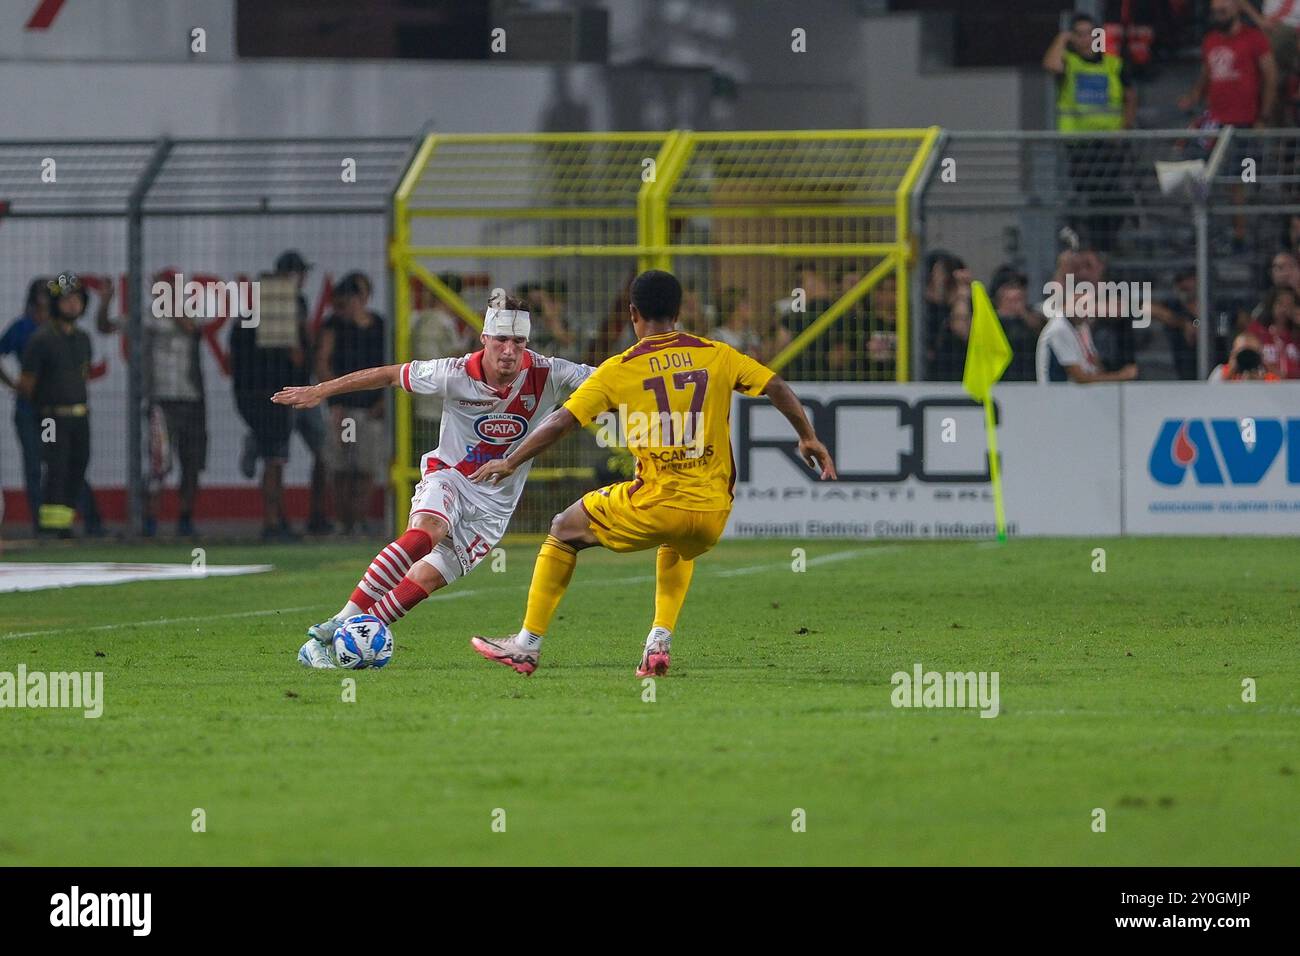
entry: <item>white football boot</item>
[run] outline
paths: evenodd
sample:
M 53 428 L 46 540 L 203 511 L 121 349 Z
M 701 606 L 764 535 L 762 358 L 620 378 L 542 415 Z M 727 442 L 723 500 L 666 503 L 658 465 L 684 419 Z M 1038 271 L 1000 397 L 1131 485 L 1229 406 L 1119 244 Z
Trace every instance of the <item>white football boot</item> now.
M 307 642 L 301 647 L 298 653 L 298 661 L 305 666 L 316 669 L 335 669 L 336 665 L 333 660 L 328 647 L 313 638 L 309 638 Z
M 310 626 L 306 632 L 308 636 L 323 644 L 331 644 L 336 630 L 345 622 L 343 618 L 333 617 L 323 622 Z

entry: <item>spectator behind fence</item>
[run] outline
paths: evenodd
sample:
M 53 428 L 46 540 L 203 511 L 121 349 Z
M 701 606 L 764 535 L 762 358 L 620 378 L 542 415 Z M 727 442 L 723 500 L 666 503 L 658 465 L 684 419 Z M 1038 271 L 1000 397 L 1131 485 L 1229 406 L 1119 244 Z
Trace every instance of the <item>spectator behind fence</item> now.
M 1272 323 L 1267 317 L 1265 302 L 1272 290 L 1288 290 L 1294 292 L 1300 300 L 1300 257 L 1288 250 L 1281 250 L 1273 255 L 1263 273 L 1263 293 L 1252 307 L 1243 306 L 1238 308 L 1233 333 L 1244 332 L 1254 324 L 1266 326 Z
M 1043 67 L 1056 76 L 1058 129 L 1064 133 L 1087 134 L 1131 129 L 1135 124 L 1138 99 L 1130 69 L 1124 58 L 1104 52 L 1104 39 L 1095 21 L 1085 13 L 1075 15 L 1071 29 L 1060 34 L 1044 56 Z M 1133 202 L 1121 172 L 1131 164 L 1128 145 L 1120 139 L 1078 136 L 1063 143 L 1069 178 L 1079 206 L 1124 206 Z M 1122 227 L 1123 216 L 1112 213 L 1073 216 L 1070 223 L 1100 248 L 1109 248 Z
M 1068 276 L 1075 273 L 1078 253 L 1072 250 L 1066 249 L 1058 253 L 1055 270 L 1051 282 L 1052 286 L 1059 289 L 1065 289 Z M 1045 298 L 1034 310 L 1039 317 L 1038 326 L 1040 334 L 1043 327 L 1060 312 L 1053 305 L 1054 296 L 1044 289 Z
M 1241 4 L 1241 14 L 1267 36 L 1277 69 L 1277 82 L 1273 115 L 1263 117 L 1271 126 L 1292 126 L 1295 120 L 1292 99 L 1294 95 L 1294 83 L 1300 52 L 1300 0 L 1263 0 L 1262 12 L 1247 0 Z
M 830 283 L 815 263 L 808 262 L 797 265 L 794 278 L 794 288 L 802 293 L 802 299 L 783 300 L 778 309 L 781 315 L 776 344 L 778 352 L 785 348 L 807 329 L 834 304 L 835 298 Z M 786 378 L 793 381 L 819 381 L 841 371 L 846 361 L 846 350 L 841 329 L 835 324 L 807 344 L 782 371 Z
M 636 341 L 630 325 L 630 287 L 636 273 L 631 273 L 619 284 L 617 292 L 606 315 L 601 321 L 589 343 L 584 360 L 586 364 L 598 366 L 610 356 L 624 350 Z
M 896 343 L 893 324 L 887 326 L 877 310 L 882 295 L 887 298 L 892 294 L 879 292 L 885 284 L 894 280 L 890 277 L 883 277 L 871 291 L 864 294 L 836 321 L 835 327 L 839 332 L 840 348 L 831 355 L 835 378 L 845 380 L 865 380 L 893 379 L 897 375 L 893 347 Z M 841 299 L 848 296 L 866 275 L 865 269 L 854 266 L 840 268 L 837 274 L 837 294 Z
M 956 381 L 961 379 L 970 321 L 970 292 L 971 274 L 961 259 L 946 251 L 934 251 L 926 259 L 926 280 L 923 293 L 926 351 L 926 379 L 932 381 Z
M 1296 255 L 1300 253 L 1300 214 L 1293 214 L 1288 216 L 1282 230 L 1280 246 Z
M 1259 343 L 1259 351 L 1268 370 L 1283 379 L 1300 379 L 1300 345 L 1296 338 L 1297 305 L 1300 301 L 1300 296 L 1292 289 L 1285 287 L 1274 287 L 1265 295 L 1260 317 L 1252 322 L 1247 330 Z
M 466 321 L 441 299 L 436 299 L 413 314 L 410 341 L 410 354 L 436 357 L 458 357 L 474 351 L 475 331 Z M 459 297 L 464 283 L 459 273 L 445 272 L 438 275 L 439 280 Z M 425 396 L 413 396 L 417 408 Z
M 1056 76 L 1058 129 L 1063 132 L 1109 131 L 1133 128 L 1136 116 L 1137 96 L 1129 70 L 1122 57 L 1104 53 L 1104 39 L 1091 15 L 1080 13 L 1074 16 L 1070 30 L 1064 31 L 1057 36 L 1042 59 L 1043 68 Z
M 1093 341 L 1088 320 L 1082 317 L 1080 303 L 1068 304 L 1050 318 L 1039 336 L 1036 347 L 1036 377 L 1040 384 L 1067 382 L 1079 384 L 1131 381 L 1137 377 L 1137 365 L 1129 364 L 1114 372 L 1105 371 Z M 1080 291 L 1075 294 L 1081 297 L 1084 292 Z
M 285 384 L 309 385 L 310 336 L 307 327 L 307 306 L 301 290 L 309 266 L 297 252 L 289 251 L 278 257 L 275 274 L 292 278 L 296 286 L 292 337 L 294 345 L 264 344 L 262 340 L 272 334 L 266 320 L 247 325 L 241 320 L 233 320 L 229 343 L 232 384 L 238 409 L 251 434 L 245 437 L 240 465 L 247 478 L 255 473 L 257 459 L 262 461 L 263 539 L 293 540 L 296 536 L 285 514 L 283 474 L 288 458 L 292 431 L 298 426 L 313 455 L 310 530 L 320 532 L 326 529 L 321 509 L 325 468 L 319 457 L 325 432 L 321 418 L 295 417 L 295 410 L 271 403 L 270 396 Z
M 1107 262 L 1101 253 L 1090 248 L 1079 252 L 1075 260 L 1075 285 L 1092 289 L 1093 313 L 1090 324 L 1094 342 L 1103 370 L 1113 372 L 1133 364 L 1136 357 L 1136 334 L 1133 326 L 1137 303 L 1130 300 L 1126 311 L 1120 314 L 1110 314 L 1107 303 L 1114 297 L 1102 295 L 1102 284 L 1106 282 Z
M 95 537 L 103 535 L 104 531 L 96 497 L 87 477 L 83 476 L 82 485 L 77 497 L 76 510 L 80 513 L 86 534 Z M 117 324 L 109 319 L 109 308 L 114 297 L 115 287 L 110 277 L 104 277 L 98 282 L 102 290 L 97 292 L 95 323 L 97 330 L 109 335 L 117 329 Z M 71 317 L 78 327 L 89 306 L 89 297 L 86 282 L 77 279 L 73 284 L 77 286 L 59 299 L 62 313 Z M 87 381 L 93 381 L 105 373 L 105 365 L 94 363 L 92 343 L 92 362 L 87 373 Z
M 1185 111 L 1193 110 L 1204 100 L 1206 104 L 1205 118 L 1210 126 L 1262 127 L 1275 110 L 1277 83 L 1277 66 L 1267 37 L 1258 29 L 1243 20 L 1240 0 L 1211 0 L 1211 26 L 1201 44 L 1202 68 L 1194 89 L 1181 99 L 1178 106 Z
M 326 481 L 324 409 L 319 406 L 311 409 L 293 409 L 293 427 L 308 449 L 312 461 L 309 490 L 309 510 L 306 528 L 310 534 L 327 534 L 334 529 L 325 512 Z M 309 381 L 315 370 L 313 330 L 308 323 L 308 303 L 302 291 L 312 266 L 297 250 L 287 250 L 276 259 L 275 270 L 276 275 L 293 277 L 297 288 L 297 302 L 303 370 Z M 369 277 L 362 277 L 366 285 L 365 294 L 369 296 Z
M 1035 319 L 1028 305 L 1027 290 L 1027 278 L 1020 274 L 1003 272 L 992 287 L 990 296 L 1012 351 L 1011 361 L 1002 377 L 1002 381 L 1017 382 L 1032 382 L 1036 380 L 1036 348 L 1037 336 Z
M 1024 294 L 1026 307 L 1022 317 L 1032 335 L 1035 342 L 1046 321 L 1039 308 L 1029 305 L 1031 296 L 1028 283 L 1028 276 L 1015 264 L 1007 263 L 998 267 L 987 284 L 991 298 L 995 298 L 997 289 L 1007 281 L 1011 281 L 1021 286 Z
M 1236 357 L 1236 373 L 1227 381 L 1277 381 L 1278 377 L 1264 366 L 1260 353 L 1250 349 L 1242 349 Z
M 13 419 L 21 454 L 26 499 L 34 532 L 39 534 L 39 511 L 41 499 L 41 448 L 39 419 L 30 401 L 18 390 L 20 370 L 9 374 L 0 361 L 0 381 L 16 392 Z M 22 315 L 12 321 L 0 337 L 0 357 L 13 356 L 20 368 L 24 350 L 31 337 L 51 316 L 51 297 L 48 278 L 41 277 L 32 281 L 29 286 Z
M 1266 271 L 1265 280 L 1265 289 L 1285 288 L 1300 293 L 1300 260 L 1294 252 L 1283 250 L 1274 254 Z M 1256 307 L 1250 316 L 1253 320 L 1262 316 L 1262 305 Z
M 1192 112 L 1204 99 L 1207 108 L 1194 125 L 1213 130 L 1230 125 L 1242 128 L 1263 128 L 1276 110 L 1277 69 L 1268 39 L 1262 32 L 1243 20 L 1240 0 L 1211 0 L 1211 27 L 1202 41 L 1202 68 L 1193 90 L 1179 100 L 1179 108 Z M 1245 215 L 1238 214 L 1233 217 L 1232 246 L 1234 252 L 1245 251 L 1247 225 Z M 1239 141 L 1234 154 L 1227 157 L 1226 168 L 1240 170 L 1246 147 Z M 1235 205 L 1245 203 L 1245 185 L 1236 181 L 1230 190 Z
M 683 285 L 683 295 L 678 322 L 678 328 L 693 335 L 705 335 L 707 331 L 716 321 L 716 310 L 709 304 L 705 302 L 696 282 L 689 280 Z
M 182 302 L 172 302 L 172 317 L 149 315 L 146 328 L 150 369 L 150 485 L 144 531 L 147 536 L 155 535 L 163 482 L 176 463 L 179 467 L 177 536 L 190 538 L 197 534 L 193 521 L 197 499 L 200 475 L 206 466 L 208 437 L 202 368 L 203 321 L 183 315 Z M 166 269 L 154 276 L 154 280 L 173 287 L 175 272 Z
M 1197 274 L 1194 269 L 1183 269 L 1175 276 L 1173 293 L 1161 302 L 1152 303 L 1152 317 L 1162 325 L 1170 350 L 1172 363 L 1179 380 L 1197 380 L 1197 347 L 1199 330 L 1198 313 L 1199 306 Z
M 291 434 L 296 431 L 308 450 L 312 460 L 309 487 L 309 505 L 306 529 L 310 534 L 326 534 L 334 529 L 325 512 L 326 479 L 325 448 L 325 427 L 322 407 L 295 409 L 291 421 Z M 315 368 L 313 330 L 308 323 L 308 304 L 303 291 L 306 279 L 313 266 L 297 250 L 287 250 L 277 258 L 274 271 L 275 276 L 291 278 L 295 284 L 299 347 L 293 351 L 295 364 L 300 360 L 303 374 L 310 380 Z M 246 435 L 241 462 L 241 469 L 246 477 L 252 477 L 256 466 L 256 444 Z M 281 527 L 285 537 L 294 537 L 285 525 Z
M 359 524 L 364 528 L 376 478 L 382 480 L 390 457 L 384 419 L 386 396 L 382 389 L 335 395 L 328 400 L 330 420 L 326 449 L 335 489 L 335 511 L 345 534 L 352 534 Z M 316 381 L 326 382 L 352 372 L 384 365 L 386 336 L 384 318 L 368 309 L 369 278 L 357 272 L 347 274 L 333 289 L 334 312 L 323 324 L 316 351 Z
M 24 348 L 18 391 L 34 406 L 39 421 L 44 478 L 38 515 L 40 533 L 71 537 L 76 504 L 83 490 L 90 453 L 87 382 L 90 374 L 91 345 L 89 336 L 76 325 L 85 308 L 85 296 L 75 275 L 64 273 L 47 285 L 51 299 L 51 317 L 37 327 Z
M 576 356 L 577 346 L 577 335 L 567 327 L 564 314 L 567 297 L 567 288 L 562 281 L 551 280 L 545 283 L 531 282 L 521 283 L 516 290 L 516 296 L 524 301 L 532 323 L 529 347 L 539 353 L 564 357 Z
M 721 299 L 721 323 L 710 330 L 708 337 L 725 343 L 757 360 L 762 360 L 762 339 L 755 325 L 755 315 L 752 295 L 745 289 L 733 286 L 724 290 Z
M 1243 332 L 1232 338 L 1232 346 L 1226 360 L 1210 369 L 1210 375 L 1205 381 L 1213 382 L 1234 381 L 1238 372 L 1236 365 L 1236 356 L 1240 355 L 1245 348 L 1257 353 L 1260 349 L 1260 340 L 1248 332 Z
M 865 377 L 869 380 L 892 381 L 897 378 L 897 286 L 895 277 L 889 274 L 865 298 L 865 313 L 866 357 L 869 363 Z

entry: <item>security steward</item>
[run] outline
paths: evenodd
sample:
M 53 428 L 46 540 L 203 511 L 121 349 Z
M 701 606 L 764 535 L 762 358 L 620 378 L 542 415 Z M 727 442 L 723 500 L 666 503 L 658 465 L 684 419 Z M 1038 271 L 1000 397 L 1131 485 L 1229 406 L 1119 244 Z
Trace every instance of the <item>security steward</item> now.
M 1122 57 L 1104 52 L 1100 31 L 1091 17 L 1080 14 L 1074 17 L 1071 29 L 1058 35 L 1044 57 L 1043 68 L 1057 77 L 1057 122 L 1059 131 L 1071 133 L 1132 129 L 1136 121 L 1137 97 L 1129 69 Z
M 29 400 L 37 412 L 44 470 L 42 503 L 39 510 L 39 528 L 43 535 L 71 537 L 77 499 L 84 482 L 90 454 L 87 381 L 91 362 L 91 340 L 76 324 L 85 293 L 77 276 L 65 272 L 49 283 L 52 316 L 32 335 L 23 353 L 19 391 Z
M 1055 76 L 1057 85 L 1057 128 L 1069 135 L 1062 142 L 1070 180 L 1078 206 L 1128 206 L 1133 204 L 1123 172 L 1134 165 L 1127 142 L 1106 134 L 1135 127 L 1139 101 L 1129 67 L 1123 57 L 1106 52 L 1105 32 L 1085 13 L 1074 16 L 1071 29 L 1059 34 L 1043 58 L 1043 68 Z M 1112 248 L 1125 220 L 1122 215 L 1086 212 L 1069 218 L 1070 227 L 1084 236 L 1088 245 L 1104 253 Z

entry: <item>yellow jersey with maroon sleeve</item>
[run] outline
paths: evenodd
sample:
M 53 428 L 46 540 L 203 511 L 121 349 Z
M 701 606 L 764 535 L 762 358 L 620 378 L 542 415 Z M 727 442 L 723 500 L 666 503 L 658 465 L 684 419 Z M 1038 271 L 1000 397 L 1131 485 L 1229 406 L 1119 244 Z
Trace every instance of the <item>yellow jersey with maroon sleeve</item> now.
M 724 343 L 675 331 L 644 337 L 634 346 L 604 362 L 563 404 L 583 426 L 600 418 L 601 430 L 625 443 L 637 461 L 637 475 L 629 490 L 629 502 L 637 507 L 662 506 L 692 511 L 728 511 L 732 504 L 735 469 L 731 449 L 729 421 L 733 390 L 754 396 L 762 393 L 775 372 Z

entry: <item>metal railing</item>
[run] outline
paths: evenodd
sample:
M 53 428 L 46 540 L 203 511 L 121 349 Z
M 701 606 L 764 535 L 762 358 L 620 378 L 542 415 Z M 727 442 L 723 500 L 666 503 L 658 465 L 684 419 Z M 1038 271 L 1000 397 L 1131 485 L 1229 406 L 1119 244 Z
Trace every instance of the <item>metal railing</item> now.
M 91 487 L 102 482 L 113 490 L 89 498 L 111 520 L 138 534 L 146 531 L 156 504 L 169 509 L 171 477 L 159 469 L 161 417 L 155 414 L 154 373 L 161 358 L 151 324 L 152 280 L 162 275 L 205 281 L 251 279 L 271 271 L 279 254 L 297 248 L 318 265 L 304 298 L 315 304 L 308 321 L 320 323 L 333 282 L 345 271 L 356 269 L 370 276 L 374 303 L 390 302 L 382 311 L 392 317 L 386 253 L 393 193 L 417 142 L 407 138 L 313 139 L 274 139 L 89 142 L 0 142 L 0 219 L 0 285 L 18 313 L 26 287 L 34 278 L 69 272 L 80 275 L 92 291 L 87 315 L 96 315 L 110 288 L 117 295 L 105 323 L 87 318 L 82 324 L 92 336 L 99 376 L 90 384 L 92 433 Z M 230 315 L 222 304 L 216 314 L 197 316 L 204 329 L 200 365 L 205 382 L 186 441 L 197 461 L 206 445 L 206 511 L 210 521 L 254 521 L 260 500 L 255 484 L 236 471 L 248 425 L 240 422 L 228 382 Z M 12 435 L 6 413 L 0 468 L 0 484 L 19 487 L 22 454 L 9 455 Z M 302 455 L 292 455 L 285 483 L 297 485 L 313 470 L 320 448 L 310 448 L 311 468 Z M 8 413 L 11 394 L 0 399 Z
M 687 288 L 681 325 L 692 332 L 734 334 L 750 351 L 790 377 L 906 379 L 912 248 L 909 199 L 939 132 L 925 129 L 700 133 L 496 134 L 431 135 L 422 146 L 396 195 L 393 248 L 400 357 L 415 356 L 414 339 L 421 327 L 459 323 L 477 331 L 487 294 L 494 287 L 529 298 L 539 350 L 596 364 L 630 344 L 625 290 L 637 270 L 654 267 L 673 269 Z M 627 462 L 577 437 L 546 455 L 532 472 L 520 519 L 523 526 L 540 530 L 578 488 L 615 477 Z M 400 503 L 418 476 L 416 461 L 433 440 L 435 402 L 398 396 L 397 458 L 392 475 Z M 890 340 L 884 351 L 857 347 L 869 334 Z M 889 284 L 897 291 L 864 309 L 865 297 Z M 790 305 L 783 318 L 771 307 L 784 299 Z M 414 293 L 428 293 L 420 308 Z
M 1249 287 L 1242 270 L 1230 268 L 1235 260 L 1271 255 L 1277 245 L 1260 230 L 1225 241 L 1223 217 L 1245 215 L 1258 219 L 1287 210 L 1276 204 L 1277 193 L 1294 189 L 1296 177 L 1285 166 L 1295 155 L 1293 133 L 1225 130 L 1175 130 L 1096 133 L 1020 132 L 946 132 L 913 197 L 913 217 L 922 259 L 950 251 L 987 283 L 1002 267 L 1025 276 L 1032 300 L 1054 275 L 1058 253 L 1073 246 L 1102 253 L 1106 281 L 1150 283 L 1155 294 L 1170 293 L 1177 278 L 1191 272 L 1197 278 L 1196 307 L 1198 316 L 1215 317 L 1212 307 L 1226 288 Z M 925 364 L 927 351 L 933 359 L 937 334 L 923 319 L 913 324 L 913 378 L 952 377 L 952 368 Z M 1203 380 L 1229 335 L 1216 319 L 1198 322 L 1194 374 Z M 1257 183 L 1248 185 L 1249 200 L 1241 207 L 1228 200 L 1246 188 L 1233 164 L 1246 150 L 1260 153 Z M 1153 328 L 1139 342 L 1157 360 L 1165 344 Z M 919 268 L 914 275 L 913 295 L 923 303 L 929 277 Z M 1159 361 L 1152 360 L 1152 375 L 1162 371 Z
M 99 496 L 104 511 L 140 533 L 158 490 L 148 327 L 151 278 L 167 269 L 227 280 L 264 274 L 282 251 L 297 248 L 319 265 L 304 293 L 313 325 L 322 321 L 333 283 L 347 269 L 368 273 L 391 336 L 388 357 L 396 360 L 472 349 L 488 291 L 498 286 L 533 297 L 551 352 L 596 363 L 625 345 L 626 284 L 637 270 L 655 266 L 676 270 L 689 290 L 684 322 L 702 333 L 723 327 L 751 299 L 734 332 L 760 331 L 753 348 L 789 377 L 811 380 L 897 380 L 933 378 L 933 330 L 924 262 L 939 250 L 952 250 L 986 283 L 1000 264 L 1025 274 L 1033 291 L 1052 277 L 1063 236 L 1104 252 L 1109 279 L 1146 281 L 1162 291 L 1188 272 L 1196 277 L 1197 342 L 1182 371 L 1203 378 L 1257 300 L 1268 254 L 1300 242 L 1300 131 L 1177 130 L 1098 134 L 944 132 L 933 129 L 719 133 L 432 135 L 416 139 L 283 139 L 0 143 L 0 286 L 15 312 L 31 279 L 74 270 L 89 279 L 91 316 L 111 289 L 117 292 L 106 331 L 91 329 L 103 375 L 92 384 L 95 429 L 92 483 L 125 490 Z M 227 386 L 228 343 L 214 332 L 204 339 L 211 465 L 204 481 L 240 521 L 256 517 L 235 500 L 257 503 L 255 484 L 236 472 L 246 431 Z M 574 489 L 617 474 L 617 457 L 576 444 L 539 466 L 524 525 L 537 528 Z M 395 439 L 389 516 L 402 518 L 419 453 L 436 442 L 437 414 L 402 394 L 388 406 Z M 6 421 L 0 484 L 22 485 L 22 471 Z M 823 282 L 817 307 L 800 316 L 789 301 L 803 279 Z M 310 480 L 315 456 L 294 451 L 284 479 L 295 490 Z M 1152 378 L 1179 370 L 1159 360 L 1159 333 L 1149 329 L 1136 344 L 1150 350 Z M 1184 164 L 1182 186 L 1163 185 L 1157 164 Z

